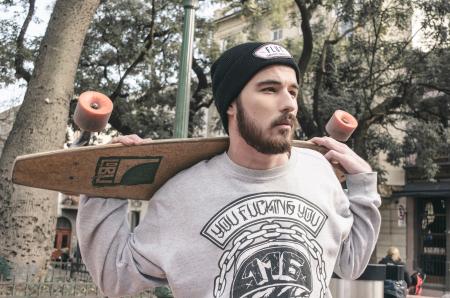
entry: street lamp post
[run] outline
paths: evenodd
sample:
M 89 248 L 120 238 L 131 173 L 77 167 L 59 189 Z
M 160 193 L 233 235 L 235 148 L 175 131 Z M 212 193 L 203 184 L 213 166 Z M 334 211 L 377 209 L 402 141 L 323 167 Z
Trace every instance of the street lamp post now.
M 176 105 L 176 113 L 174 137 L 177 138 L 186 138 L 188 134 L 189 111 L 190 93 L 190 72 L 192 63 L 193 49 L 193 43 L 195 24 L 195 11 L 198 5 L 198 0 L 184 0 L 183 4 L 185 12 L 181 55 L 180 60 L 179 80 L 178 87 Z

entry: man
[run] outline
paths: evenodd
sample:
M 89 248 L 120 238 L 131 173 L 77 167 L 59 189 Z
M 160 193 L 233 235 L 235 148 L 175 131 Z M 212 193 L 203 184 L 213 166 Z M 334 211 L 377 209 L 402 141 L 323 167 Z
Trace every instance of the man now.
M 365 268 L 375 245 L 380 226 L 379 197 L 376 191 L 376 177 L 369 165 L 346 146 L 329 138 L 314 138 L 313 142 L 331 149 L 325 156 L 311 150 L 290 147 L 297 107 L 296 98 L 299 91 L 299 70 L 291 55 L 280 45 L 259 43 L 244 43 L 228 50 L 214 63 L 211 69 L 214 101 L 231 141 L 227 152 L 200 163 L 180 173 L 167 182 L 151 199 L 146 216 L 132 235 L 129 231 L 126 221 L 127 201 L 83 198 L 79 207 L 77 228 L 83 259 L 95 281 L 107 295 L 127 295 L 168 280 L 175 297 L 194 298 L 229 297 L 329 297 L 328 285 L 333 271 L 345 278 L 357 278 Z M 349 174 L 347 178 L 348 194 L 342 189 L 327 159 L 340 163 Z M 114 141 L 129 145 L 141 143 L 141 139 L 136 136 L 125 136 Z

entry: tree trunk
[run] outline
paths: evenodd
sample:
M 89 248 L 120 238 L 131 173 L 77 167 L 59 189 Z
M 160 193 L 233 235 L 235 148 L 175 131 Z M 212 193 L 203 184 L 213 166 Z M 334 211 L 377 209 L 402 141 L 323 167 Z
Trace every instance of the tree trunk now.
M 50 256 L 53 246 L 57 200 L 56 192 L 35 189 L 16 185 L 12 185 L 10 176 L 14 159 L 19 155 L 43 151 L 55 150 L 62 147 L 64 143 L 69 111 L 69 103 L 72 96 L 75 75 L 85 35 L 100 0 L 57 0 L 44 37 L 41 43 L 39 55 L 35 63 L 34 70 L 26 92 L 24 101 L 18 113 L 10 134 L 6 142 L 0 162 L 0 256 L 7 260 L 18 280 L 22 279 L 25 272 L 38 276 Z
M 313 5 L 307 6 L 305 1 L 301 0 L 294 0 L 301 14 L 301 25 L 303 44 L 302 52 L 298 64 L 300 72 L 300 89 L 303 89 L 304 80 L 313 50 L 313 35 L 310 22 L 312 13 L 315 9 Z M 318 135 L 318 129 L 311 112 L 307 105 L 304 93 L 300 92 L 297 98 L 297 102 L 299 109 L 297 114 L 297 118 L 303 133 L 308 139 Z
M 359 121 L 359 125 L 358 127 L 353 134 L 353 151 L 357 154 L 363 159 L 367 161 L 369 158 L 368 154 L 366 150 L 367 144 L 367 139 L 366 137 L 368 133 L 369 127 L 370 126 L 366 124 L 362 121 Z

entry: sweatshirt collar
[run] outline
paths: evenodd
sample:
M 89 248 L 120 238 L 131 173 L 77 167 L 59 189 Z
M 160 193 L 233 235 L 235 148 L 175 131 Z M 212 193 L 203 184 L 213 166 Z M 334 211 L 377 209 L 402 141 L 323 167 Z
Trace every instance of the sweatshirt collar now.
M 294 152 L 295 148 L 292 147 L 290 157 L 286 163 L 280 166 L 274 168 L 263 170 L 259 170 L 251 169 L 241 166 L 237 164 L 231 160 L 226 152 L 219 157 L 222 161 L 222 163 L 225 167 L 226 173 L 230 173 L 234 175 L 240 176 L 242 178 L 246 177 L 247 178 L 259 180 L 266 180 L 271 179 L 287 174 L 291 168 L 295 165 L 296 161 L 296 155 Z

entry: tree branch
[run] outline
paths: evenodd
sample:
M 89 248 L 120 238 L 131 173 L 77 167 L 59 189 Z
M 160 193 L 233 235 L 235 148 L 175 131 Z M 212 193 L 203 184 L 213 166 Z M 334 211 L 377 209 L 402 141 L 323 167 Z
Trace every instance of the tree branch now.
M 196 106 L 196 111 L 200 110 L 202 108 L 208 108 L 213 104 L 214 100 L 212 97 L 210 98 L 206 101 L 204 101 L 200 104 Z
M 383 14 L 381 14 L 379 22 L 377 27 L 375 16 L 372 16 L 373 25 L 374 29 L 375 39 L 373 46 L 371 50 L 371 56 L 369 66 L 369 73 L 368 80 L 371 84 L 370 89 L 371 94 L 369 96 L 371 100 L 374 96 L 374 88 L 373 86 L 374 82 L 373 78 L 374 72 L 375 57 L 378 50 L 378 42 L 380 41 L 381 37 L 381 32 L 383 21 Z M 366 101 L 367 108 L 370 108 L 370 104 Z
M 363 26 L 363 23 L 360 23 L 355 26 L 348 29 L 335 39 L 329 39 L 334 30 L 334 25 L 329 34 L 327 40 L 324 41 L 320 55 L 317 65 L 315 76 L 315 80 L 313 92 L 313 118 L 317 126 L 317 130 L 320 135 L 322 135 L 324 130 L 324 123 L 322 123 L 322 118 L 319 111 L 321 99 L 321 91 L 322 87 L 323 79 L 326 74 L 326 61 L 328 53 L 332 46 L 338 43 L 349 34 L 354 31 Z M 339 21 L 336 19 L 335 24 Z
M 450 114 L 450 96 L 446 95 L 431 97 L 424 99 L 420 102 L 415 110 L 417 114 L 417 118 L 422 119 L 426 121 L 431 121 L 429 120 L 433 119 L 428 116 L 434 117 L 434 119 L 440 121 L 444 127 L 448 127 L 449 122 L 448 121 Z
M 114 101 L 119 95 L 123 85 L 123 83 L 126 78 L 138 64 L 142 61 L 145 56 L 145 55 L 152 46 L 153 45 L 154 33 L 154 28 L 156 13 L 155 4 L 155 0 L 152 0 L 152 7 L 151 16 L 150 31 L 144 41 L 144 47 L 139 54 L 135 60 L 126 70 L 116 87 L 116 88 L 110 96 L 111 99 L 114 103 Z
M 370 110 L 367 110 L 365 117 L 365 121 L 368 126 L 375 123 L 379 123 L 385 116 L 401 106 L 401 105 L 405 103 L 408 98 L 413 98 L 414 94 L 413 88 L 408 84 L 403 84 L 403 92 L 402 96 L 397 96 L 385 99 L 385 100 Z
M 23 67 L 24 61 L 24 39 L 28 26 L 31 21 L 34 14 L 35 8 L 35 0 L 29 0 L 29 7 L 28 12 L 16 41 L 16 46 L 17 54 L 16 52 L 15 62 L 16 78 L 22 78 L 28 82 L 29 82 L 31 78 L 31 74 Z
M 402 50 L 397 51 L 397 54 L 390 58 L 385 67 L 374 72 L 373 74 L 377 74 L 374 78 L 374 80 L 377 80 L 389 70 L 397 70 L 405 68 L 402 66 L 398 68 L 391 68 L 392 65 L 397 62 L 400 57 L 404 55 L 404 51 L 409 47 L 413 40 L 414 36 L 418 33 L 420 29 L 419 29 L 405 41 L 401 49 Z M 428 54 L 432 52 L 430 51 L 429 51 L 425 56 L 430 55 Z M 422 27 L 420 28 L 423 28 L 423 24 Z
M 301 83 L 303 82 L 303 78 L 305 74 L 311 58 L 313 49 L 313 38 L 311 26 L 310 22 L 311 16 L 311 11 L 313 11 L 308 8 L 303 0 L 295 0 L 295 2 L 300 11 L 301 17 L 301 28 L 303 35 L 303 47 L 301 56 L 298 63 L 300 71 Z
M 192 63 L 192 69 L 196 75 L 198 79 L 198 84 L 196 89 L 192 97 L 194 100 L 193 104 L 191 107 L 191 109 L 193 113 L 197 112 L 200 108 L 205 107 L 206 103 L 203 101 L 204 97 L 200 91 L 204 90 L 208 88 L 208 83 L 206 75 L 203 68 L 198 64 L 198 60 L 194 57 L 193 56 Z M 212 101 L 209 101 L 210 105 Z
M 337 44 L 339 42 L 349 34 L 364 26 L 364 23 L 360 23 L 355 26 L 344 31 L 341 35 L 336 38 L 332 40 L 328 40 L 329 43 L 333 45 Z
M 200 92 L 208 87 L 208 83 L 207 78 L 204 72 L 204 70 L 198 63 L 196 58 L 194 57 L 193 56 L 192 63 L 192 69 L 196 75 L 198 79 L 198 84 L 193 96 L 194 98 L 198 98 Z
M 135 61 L 130 65 L 121 78 L 116 88 L 110 96 L 110 98 L 113 102 L 118 97 L 120 93 L 125 79 L 131 72 L 143 59 L 148 50 L 152 47 L 153 44 L 155 19 L 156 15 L 155 0 L 152 0 L 152 10 L 151 14 L 152 16 L 150 26 L 150 31 L 145 40 L 144 47 L 139 54 Z M 123 134 L 129 134 L 133 133 L 132 128 L 128 125 L 123 122 L 120 116 L 125 113 L 125 107 L 118 105 L 111 115 L 109 122 L 111 126 Z
M 444 93 L 448 95 L 450 95 L 450 88 L 447 88 L 438 86 L 428 83 L 419 83 L 416 85 L 421 86 L 430 89 L 436 90 Z
M 323 78 L 326 72 L 325 66 L 327 54 L 328 50 L 331 46 L 328 40 L 325 40 L 323 44 L 319 59 L 317 63 L 317 66 L 315 74 L 315 81 L 313 91 L 313 118 L 317 126 L 318 131 L 322 134 L 323 130 L 323 124 L 320 117 L 319 108 L 321 100 L 321 96 L 320 92 L 322 88 Z
M 310 22 L 311 12 L 318 6 L 312 6 L 308 9 L 304 0 L 294 0 L 300 12 L 301 16 L 301 28 L 303 36 L 303 47 L 301 55 L 299 59 L 298 64 L 300 72 L 300 85 L 303 84 L 305 74 L 311 58 L 313 49 L 313 38 L 311 26 Z M 303 132 L 306 136 L 311 137 L 318 134 L 317 131 L 317 127 L 306 104 L 304 100 L 304 96 L 302 92 L 300 92 L 297 98 L 297 102 L 299 109 L 297 115 L 297 119 L 301 127 Z

